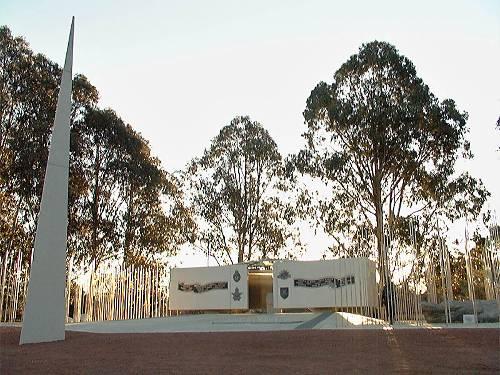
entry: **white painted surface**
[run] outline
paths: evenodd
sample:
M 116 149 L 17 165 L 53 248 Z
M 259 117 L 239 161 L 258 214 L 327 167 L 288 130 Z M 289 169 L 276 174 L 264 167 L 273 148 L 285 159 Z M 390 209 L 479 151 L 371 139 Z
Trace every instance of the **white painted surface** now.
M 475 316 L 472 314 L 463 314 L 463 323 L 466 324 L 474 324 L 475 322 Z
M 133 320 L 112 321 L 85 323 L 79 323 L 67 324 L 67 330 L 85 332 L 108 333 L 186 332 L 224 332 L 247 331 L 268 331 L 289 330 L 294 329 L 299 325 L 319 315 L 318 313 L 282 314 L 265 314 L 233 313 L 231 314 L 202 314 L 175 316 L 164 318 Z
M 346 307 L 376 306 L 376 290 L 375 263 L 367 258 L 349 258 L 344 259 L 313 261 L 289 261 L 285 260 L 275 262 L 273 266 L 273 293 L 274 307 L 279 309 L 294 308 Z M 294 279 L 305 279 L 314 280 L 329 277 L 341 279 L 349 276 L 354 276 L 354 284 L 348 284 L 338 287 L 331 287 L 327 285 L 319 287 L 312 287 L 294 286 Z M 288 271 L 290 277 L 282 280 L 278 277 L 282 271 Z M 280 288 L 288 288 L 288 297 L 284 299 L 280 292 Z
M 43 190 L 35 240 L 33 262 L 31 268 L 26 307 L 24 311 L 23 322 L 20 340 L 20 344 L 63 340 L 65 336 L 65 295 L 66 273 L 66 251 L 68 212 L 68 187 L 71 101 L 74 22 L 74 18 L 71 27 L 56 111 Z
M 175 268 L 171 269 L 170 288 L 170 310 L 205 310 L 248 309 L 248 273 L 247 266 L 243 264 L 232 265 L 217 267 Z M 214 289 L 200 293 L 179 290 L 179 283 L 204 285 L 213 282 L 228 282 L 228 289 Z M 239 301 L 234 299 L 234 294 L 237 288 L 241 295 Z M 239 281 L 235 281 L 233 277 L 237 270 L 240 276 Z
M 224 332 L 247 331 L 267 331 L 290 330 L 296 329 L 300 325 L 318 317 L 320 313 L 255 314 L 245 313 L 241 314 L 234 313 L 230 314 L 205 314 L 187 315 L 158 318 L 133 320 L 102 321 L 86 323 L 66 323 L 66 331 L 101 333 L 151 333 L 174 332 Z M 346 329 L 406 329 L 480 329 L 485 328 L 494 329 L 498 328 L 498 323 L 481 323 L 467 326 L 462 323 L 440 324 L 426 324 L 420 325 L 400 322 L 390 326 L 385 321 L 342 312 L 343 313 L 334 313 L 311 328 L 321 330 Z M 0 327 L 18 327 L 21 323 L 0 323 Z
M 320 313 L 255 314 L 235 314 L 208 314 L 186 315 L 174 317 L 134 320 L 106 321 L 87 323 L 71 323 L 66 325 L 66 330 L 71 331 L 99 333 L 151 333 L 174 332 L 226 332 L 249 331 L 274 331 L 293 330 L 302 324 L 318 317 Z M 399 323 L 389 326 L 385 321 L 348 313 L 341 312 L 332 314 L 311 328 L 317 330 L 352 329 L 406 329 L 453 329 L 498 328 L 498 323 L 484 323 L 477 325 L 465 326 L 461 323 L 445 325 L 441 324 L 430 324 L 418 325 L 406 323 Z

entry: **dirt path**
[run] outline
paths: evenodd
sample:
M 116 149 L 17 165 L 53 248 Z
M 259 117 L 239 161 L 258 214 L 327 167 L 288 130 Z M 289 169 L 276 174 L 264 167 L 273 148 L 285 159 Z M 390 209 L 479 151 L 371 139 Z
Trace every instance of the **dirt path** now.
M 53 343 L 18 346 L 20 328 L 4 327 L 0 329 L 0 374 L 135 374 L 150 373 L 183 374 L 302 374 L 357 373 L 381 374 L 390 373 L 471 373 L 500 374 L 500 329 L 492 329 L 390 330 L 306 330 L 262 332 L 188 333 L 128 334 L 97 334 L 74 332 L 66 332 L 66 341 Z

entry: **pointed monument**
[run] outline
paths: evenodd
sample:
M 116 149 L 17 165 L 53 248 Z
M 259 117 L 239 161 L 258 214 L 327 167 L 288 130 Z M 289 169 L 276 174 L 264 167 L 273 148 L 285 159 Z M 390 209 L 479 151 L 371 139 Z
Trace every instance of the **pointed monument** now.
M 65 339 L 65 310 L 66 258 L 68 211 L 68 189 L 71 103 L 74 21 L 73 16 L 57 105 L 47 165 L 35 239 L 33 261 L 31 267 L 27 297 L 20 340 L 20 344 L 45 342 L 61 340 Z

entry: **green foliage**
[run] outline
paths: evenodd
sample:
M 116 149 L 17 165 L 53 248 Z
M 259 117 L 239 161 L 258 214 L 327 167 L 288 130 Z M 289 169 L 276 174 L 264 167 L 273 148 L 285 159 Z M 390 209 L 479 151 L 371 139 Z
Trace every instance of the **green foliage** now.
M 182 195 L 179 190 L 175 179 L 161 168 L 159 160 L 151 155 L 149 145 L 131 126 L 126 124 L 111 110 L 88 109 L 84 117 L 74 128 L 75 138 L 79 139 L 75 149 L 79 156 L 73 165 L 78 177 L 79 192 L 74 205 L 73 223 L 78 230 L 73 238 L 73 248 L 80 261 L 92 261 L 98 264 L 104 260 L 123 254 L 126 263 L 145 263 L 153 261 L 156 254 L 175 254 L 181 244 L 189 239 L 189 234 L 193 225 L 189 213 L 182 203 Z
M 247 261 L 260 257 L 276 256 L 285 246 L 290 253 L 300 246 L 297 239 L 297 234 L 291 227 L 295 220 L 295 211 L 291 201 L 286 200 L 287 188 L 283 181 L 284 164 L 276 144 L 267 131 L 259 123 L 251 121 L 248 117 L 236 117 L 231 123 L 223 128 L 200 159 L 194 159 L 187 170 L 193 207 L 201 222 L 199 227 L 198 236 L 200 247 L 210 244 L 213 256 L 219 261 L 230 263 L 234 262 L 233 253 L 237 256 L 237 262 Z
M 0 91 L 0 177 L 1 205 L 5 204 L 8 228 L 0 233 L 1 242 L 6 244 L 0 248 L 0 253 L 21 249 L 28 260 L 30 256 L 40 201 L 50 138 L 50 133 L 55 113 L 58 89 L 58 85 L 62 72 L 58 65 L 52 62 L 42 55 L 32 53 L 27 44 L 22 38 L 13 38 L 8 27 L 0 27 L 0 79 L 2 83 Z M 80 117 L 84 107 L 94 105 L 97 100 L 97 91 L 81 74 L 74 77 L 75 97 L 72 110 L 72 123 Z M 20 236 L 16 239 L 16 233 Z
M 160 254 L 174 254 L 183 242 L 192 240 L 194 227 L 189 211 L 185 208 L 178 181 L 162 169 L 159 160 L 152 156 L 147 141 L 125 123 L 111 110 L 97 110 L 98 91 L 83 75 L 75 75 L 73 82 L 71 125 L 68 243 L 68 256 L 74 255 L 77 262 L 83 265 L 92 263 L 96 266 L 106 259 L 123 257 L 126 263 L 150 263 Z M 1 27 L 0 32 L 0 210 L 0 254 L 20 250 L 25 254 L 26 260 L 30 258 L 42 190 L 52 126 L 54 118 L 61 73 L 60 67 L 42 55 L 34 55 L 23 38 L 14 38 L 7 27 Z
M 454 300 L 469 300 L 469 285 L 467 271 L 466 257 L 462 249 L 455 248 L 454 250 L 449 252 L 450 261 L 451 281 Z M 469 250 L 471 272 L 474 289 L 474 295 L 476 299 L 486 299 L 485 288 L 485 268 L 483 262 L 483 256 L 487 242 L 486 239 L 476 233 L 474 236 L 474 247 Z M 458 247 L 458 241 L 455 241 L 454 245 Z
M 450 257 L 451 278 L 453 294 L 455 300 L 469 300 L 469 294 L 465 255 L 461 253 L 458 253 Z M 481 247 L 476 247 L 470 251 L 471 258 L 473 285 L 474 283 L 474 294 L 476 299 L 484 299 L 486 298 L 484 286 L 484 267 L 481 258 Z
M 465 138 L 467 113 L 459 111 L 451 98 L 440 101 L 431 93 L 427 85 L 419 78 L 411 61 L 398 53 L 395 47 L 387 43 L 375 41 L 362 46 L 357 54 L 350 57 L 335 74 L 333 83 L 319 82 L 308 98 L 304 116 L 308 128 L 305 134 L 306 147 L 293 157 L 293 161 L 300 172 L 325 182 L 332 194 L 318 201 L 319 221 L 328 233 L 336 238 L 340 247 L 342 241 L 353 236 L 359 226 L 371 226 L 377 235 L 380 256 L 383 224 L 386 219 L 393 230 L 408 217 L 418 215 L 433 228 L 429 221 L 439 213 L 452 219 L 465 215 L 476 217 L 489 194 L 480 181 L 466 174 L 456 176 L 455 163 L 459 157 L 470 158 L 469 144 Z
M 410 245 L 410 223 L 418 216 L 414 239 L 418 243 L 417 258 L 421 247 L 432 247 L 435 239 L 436 218 L 440 215 L 452 220 L 462 217 L 476 218 L 489 194 L 480 181 L 465 173 L 457 176 L 455 165 L 459 157 L 472 158 L 467 139 L 467 113 L 459 111 L 451 99 L 439 101 L 419 77 L 412 62 L 387 43 L 374 42 L 363 45 L 335 74 L 331 85 L 321 81 L 309 95 L 304 113 L 307 130 L 304 135 L 306 146 L 285 163 L 273 139 L 262 126 L 246 117 L 238 117 L 222 129 L 201 158 L 192 161 L 183 177 L 189 184 L 188 198 L 184 197 L 178 178 L 166 172 L 151 152 L 147 141 L 110 109 L 97 109 L 98 91 L 83 75 L 75 75 L 73 85 L 69 196 L 69 254 L 82 264 L 98 264 L 110 258 L 123 258 L 126 263 L 146 264 L 161 256 L 175 254 L 182 244 L 189 242 L 211 253 L 219 262 L 229 263 L 279 255 L 293 256 L 302 250 L 295 224 L 298 218 L 310 216 L 335 239 L 334 251 L 348 256 L 370 252 L 370 238 L 374 233 L 378 240 L 378 254 L 388 237 L 383 228 L 386 221 L 402 245 Z M 13 37 L 8 27 L 0 27 L 0 254 L 20 250 L 30 259 L 61 73 L 60 67 L 42 55 L 33 53 L 22 38 Z M 295 170 L 311 179 L 324 181 L 327 192 L 303 190 L 297 197 Z M 183 202 L 190 199 L 193 212 Z M 500 130 L 500 117 L 496 125 Z

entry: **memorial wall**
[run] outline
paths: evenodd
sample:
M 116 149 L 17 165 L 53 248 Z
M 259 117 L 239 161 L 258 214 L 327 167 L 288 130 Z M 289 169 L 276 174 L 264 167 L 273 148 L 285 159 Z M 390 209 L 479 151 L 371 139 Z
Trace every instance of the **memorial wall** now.
M 170 310 L 213 310 L 248 309 L 248 271 L 246 263 L 233 265 L 214 267 L 176 268 L 171 269 L 170 288 Z
M 376 306 L 377 302 L 376 285 L 376 272 L 375 263 L 367 258 L 348 258 L 344 259 L 313 261 L 276 261 L 273 265 L 273 300 L 274 308 L 280 309 L 295 308 L 348 307 Z
M 342 307 L 372 307 L 377 305 L 376 276 L 376 270 L 375 263 L 367 258 L 350 258 L 344 259 L 313 261 L 293 261 L 281 260 L 273 262 L 272 281 L 272 304 L 274 309 L 296 309 Z M 249 294 L 249 273 L 247 264 L 232 265 L 215 267 L 177 268 L 171 269 L 170 289 L 170 310 L 248 310 L 250 305 L 254 305 L 260 301 L 250 301 Z M 261 284 L 254 282 L 253 288 L 259 288 Z M 254 290 L 254 299 L 261 294 Z

